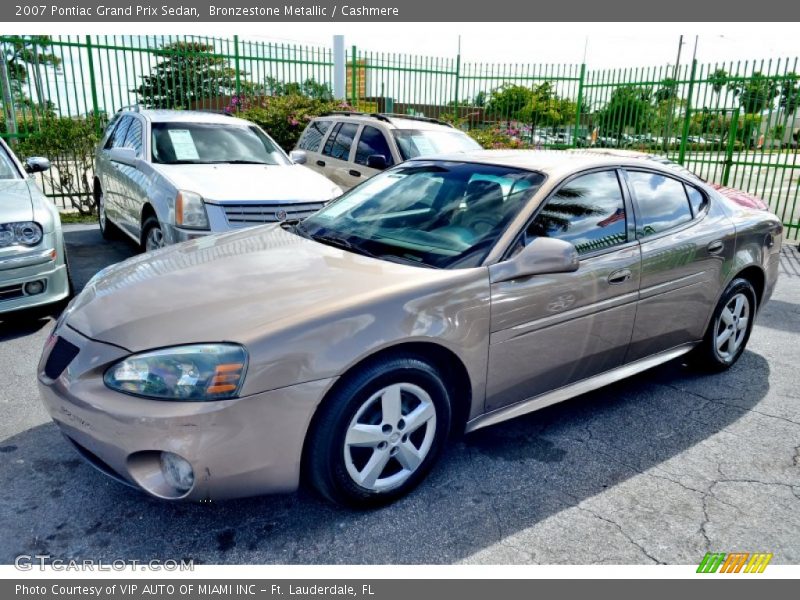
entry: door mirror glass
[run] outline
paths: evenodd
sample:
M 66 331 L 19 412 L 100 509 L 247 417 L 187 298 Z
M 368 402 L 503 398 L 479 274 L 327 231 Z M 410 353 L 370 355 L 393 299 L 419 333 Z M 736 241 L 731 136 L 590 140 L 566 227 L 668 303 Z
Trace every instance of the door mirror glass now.
M 31 174 L 39 172 L 43 172 L 49 170 L 51 166 L 49 159 L 42 157 L 30 157 L 25 160 L 24 166 L 26 171 Z
M 111 161 L 133 166 L 137 162 L 136 151 L 132 148 L 123 147 L 119 148 L 112 148 L 108 150 L 108 157 Z
M 536 275 L 575 272 L 579 267 L 580 262 L 577 250 L 572 243 L 556 238 L 538 237 L 525 246 L 514 256 L 508 260 L 489 266 L 490 282 L 495 283 Z
M 373 169 L 380 170 L 385 170 L 388 165 L 385 155 L 375 154 L 368 156 L 366 166 Z
M 307 163 L 307 158 L 308 160 L 307 153 L 303 150 L 294 150 L 290 152 L 290 159 L 296 164 L 302 165 Z

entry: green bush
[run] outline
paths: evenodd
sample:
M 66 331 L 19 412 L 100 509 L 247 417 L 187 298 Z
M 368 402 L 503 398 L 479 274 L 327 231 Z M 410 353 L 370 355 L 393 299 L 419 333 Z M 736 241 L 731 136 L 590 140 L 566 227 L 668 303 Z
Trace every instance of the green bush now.
M 531 144 L 527 143 L 520 139 L 518 130 L 501 127 L 490 127 L 492 128 L 472 129 L 466 132 L 484 148 L 489 149 L 517 149 L 532 148 Z
M 46 189 L 62 196 L 75 209 L 82 215 L 93 214 L 95 209 L 92 195 L 93 163 L 96 146 L 100 141 L 105 124 L 105 116 L 90 117 L 47 117 L 39 122 L 40 129 L 22 138 L 14 149 L 20 157 L 43 156 L 51 161 L 51 170 L 42 174 Z
M 235 111 L 236 116 L 255 122 L 261 127 L 287 152 L 293 149 L 309 121 L 318 116 L 335 111 L 353 110 L 346 103 L 335 101 L 313 98 L 302 95 L 293 94 L 289 95 L 264 97 L 253 101 L 243 101 L 239 110 Z

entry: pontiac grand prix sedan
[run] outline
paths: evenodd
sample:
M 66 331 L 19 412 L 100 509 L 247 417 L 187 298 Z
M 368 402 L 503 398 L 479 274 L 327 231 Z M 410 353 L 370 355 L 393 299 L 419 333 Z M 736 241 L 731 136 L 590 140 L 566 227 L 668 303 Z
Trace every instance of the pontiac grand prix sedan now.
M 567 152 L 481 151 L 403 163 L 370 179 L 309 218 L 200 239 L 129 260 L 98 274 L 62 315 L 47 343 L 38 369 L 41 393 L 52 417 L 81 454 L 105 473 L 162 499 L 206 500 L 292 490 L 304 479 L 334 502 L 360 506 L 384 504 L 408 492 L 428 474 L 450 433 L 468 432 L 545 407 L 689 353 L 703 367 L 720 370 L 733 366 L 744 350 L 756 316 L 775 288 L 783 226 L 773 214 L 736 205 L 699 180 L 653 161 Z

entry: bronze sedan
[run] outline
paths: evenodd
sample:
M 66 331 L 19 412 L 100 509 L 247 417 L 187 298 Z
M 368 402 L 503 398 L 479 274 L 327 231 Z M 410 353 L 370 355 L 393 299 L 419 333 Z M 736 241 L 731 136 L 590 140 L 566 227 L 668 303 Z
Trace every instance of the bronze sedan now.
M 727 369 L 742 355 L 759 308 L 770 298 L 776 281 L 783 226 L 773 214 L 736 205 L 697 178 L 656 161 L 570 152 L 483 151 L 408 162 L 379 174 L 306 219 L 195 240 L 120 263 L 98 274 L 64 312 L 48 341 L 39 366 L 40 391 L 51 416 L 80 453 L 103 472 L 159 498 L 199 501 L 294 490 L 303 477 L 332 501 L 361 506 L 384 504 L 410 491 L 433 466 L 449 434 L 472 431 L 559 402 L 689 353 L 696 362 L 710 369 Z

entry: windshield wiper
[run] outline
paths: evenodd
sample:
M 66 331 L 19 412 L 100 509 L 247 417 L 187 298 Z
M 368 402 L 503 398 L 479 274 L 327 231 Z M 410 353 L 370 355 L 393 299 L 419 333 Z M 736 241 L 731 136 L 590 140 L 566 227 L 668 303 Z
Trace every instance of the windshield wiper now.
M 335 247 L 373 258 L 378 258 L 377 256 L 362 247 L 355 245 L 345 238 L 328 234 L 311 234 L 310 238 L 320 243 Z M 296 226 L 296 230 L 301 228 Z

